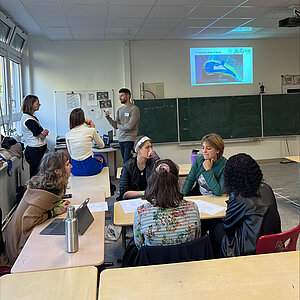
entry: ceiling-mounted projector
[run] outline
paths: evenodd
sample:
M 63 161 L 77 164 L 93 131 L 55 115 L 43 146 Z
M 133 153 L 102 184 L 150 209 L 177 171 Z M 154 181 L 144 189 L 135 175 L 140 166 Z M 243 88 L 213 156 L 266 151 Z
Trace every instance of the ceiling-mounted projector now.
M 279 21 L 279 27 L 299 27 L 300 25 L 300 10 L 295 8 L 294 11 L 295 17 L 288 17 L 284 19 L 280 20 Z

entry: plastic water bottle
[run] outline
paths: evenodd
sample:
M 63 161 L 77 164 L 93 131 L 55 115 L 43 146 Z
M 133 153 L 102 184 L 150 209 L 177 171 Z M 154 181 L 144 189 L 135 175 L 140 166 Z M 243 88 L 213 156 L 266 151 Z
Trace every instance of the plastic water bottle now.
M 198 154 L 199 150 L 194 149 L 192 150 L 191 159 L 191 163 L 193 166 L 194 161 L 196 158 Z
M 75 206 L 71 206 L 67 208 L 67 217 L 65 220 L 65 230 L 66 248 L 66 252 L 70 253 L 74 253 L 78 251 L 78 221 L 75 215 Z

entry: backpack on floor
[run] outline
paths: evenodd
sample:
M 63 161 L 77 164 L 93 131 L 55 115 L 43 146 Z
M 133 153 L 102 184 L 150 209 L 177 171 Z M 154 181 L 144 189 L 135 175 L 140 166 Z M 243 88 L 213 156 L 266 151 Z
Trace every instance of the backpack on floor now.
M 133 267 L 139 250 L 138 249 L 135 244 L 134 239 L 133 237 L 132 237 L 129 242 L 124 253 L 122 260 L 122 267 Z

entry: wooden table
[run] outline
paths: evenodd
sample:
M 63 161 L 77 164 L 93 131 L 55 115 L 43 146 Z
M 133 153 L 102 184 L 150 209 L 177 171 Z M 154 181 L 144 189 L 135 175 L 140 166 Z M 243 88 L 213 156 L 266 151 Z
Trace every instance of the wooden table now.
M 289 160 L 294 161 L 298 163 L 300 163 L 300 156 L 286 156 L 285 158 Z
M 99 191 L 105 191 L 105 195 L 106 199 L 111 197 L 110 184 L 109 172 L 108 167 L 104 167 L 100 173 L 96 175 L 92 176 L 75 176 L 71 175 L 69 179 L 69 181 L 67 193 L 71 193 L 73 194 L 78 192 Z
M 12 268 L 12 273 L 49 270 L 54 269 L 58 269 L 71 267 L 88 266 L 96 266 L 101 265 L 104 261 L 105 224 L 105 212 L 92 213 L 95 219 L 83 236 L 79 236 L 79 248 L 78 252 L 70 254 L 65 251 L 65 236 L 51 235 L 42 235 L 38 234 L 54 219 L 51 219 L 35 227 Z M 71 199 L 69 199 L 73 205 L 80 204 L 88 197 L 90 198 L 90 202 L 101 202 L 105 200 L 104 192 L 98 191 L 75 193 Z M 66 214 L 58 216 L 64 218 Z
M 286 156 L 285 158 L 287 159 L 298 163 L 298 173 L 299 189 L 299 196 L 300 194 L 300 156 Z
M 299 251 L 292 251 L 283 253 L 256 255 L 182 263 L 129 268 L 111 269 L 103 271 L 100 276 L 99 299 L 173 299 L 220 299 L 224 300 L 229 299 L 256 299 L 269 300 L 280 299 L 299 300 Z
M 118 150 L 118 148 L 108 147 L 110 148 L 99 148 L 93 147 L 92 149 L 94 153 L 98 153 L 105 154 L 107 163 L 109 168 L 109 172 L 111 176 L 115 177 L 116 175 L 116 153 Z M 59 144 L 61 145 L 56 145 L 54 148 L 55 151 L 64 151 L 68 153 L 66 144 Z
M 89 300 L 96 300 L 97 292 L 97 269 L 90 266 L 88 267 L 72 268 L 56 270 L 25 273 L 15 274 L 11 274 L 0 277 L 0 299 L 37 300 L 46 299 L 53 300 L 80 300 L 84 299 Z
M 101 149 L 97 148 L 93 148 L 93 152 L 96 153 L 98 153 L 105 154 L 107 163 L 109 168 L 109 174 L 114 177 L 116 176 L 116 152 L 117 152 L 119 148 L 116 148 L 111 147 L 107 148 L 103 148 Z
M 179 170 L 179 176 L 186 176 L 188 175 L 191 168 L 191 164 L 178 164 Z M 119 167 L 117 170 L 117 177 L 115 178 L 120 179 L 122 168 L 123 167 Z
M 122 243 L 123 253 L 124 253 L 126 246 L 126 226 L 131 226 L 133 225 L 134 217 L 134 213 L 125 213 L 120 203 L 121 202 L 115 202 L 114 205 L 114 224 L 118 226 L 122 226 Z M 196 196 L 184 197 L 184 199 L 189 200 L 201 200 L 218 205 L 226 207 L 228 205 L 224 202 L 228 199 L 228 195 L 223 195 L 219 197 L 215 196 Z M 205 219 L 224 218 L 225 214 L 225 207 L 224 210 L 214 215 L 210 215 L 205 213 L 200 213 L 200 219 Z
M 133 225 L 134 213 L 125 213 L 120 203 L 121 202 L 115 202 L 114 205 L 114 224 L 120 226 L 128 226 Z M 228 195 L 223 195 L 219 197 L 215 196 L 196 196 L 184 197 L 184 199 L 189 200 L 201 200 L 218 205 L 225 206 L 226 208 L 227 204 L 224 202 L 228 199 Z M 200 213 L 200 218 L 203 219 L 223 218 L 225 215 L 225 209 L 221 212 L 215 215 L 211 215 L 204 213 Z

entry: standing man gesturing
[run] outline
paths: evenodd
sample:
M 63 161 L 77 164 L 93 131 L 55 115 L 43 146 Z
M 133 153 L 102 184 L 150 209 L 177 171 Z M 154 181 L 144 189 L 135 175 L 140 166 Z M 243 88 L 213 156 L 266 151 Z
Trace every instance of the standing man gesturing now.
M 119 89 L 119 98 L 121 102 L 124 106 L 118 109 L 115 121 L 109 115 L 109 111 L 104 111 L 106 117 L 109 122 L 115 129 L 119 129 L 119 141 L 121 153 L 124 163 L 132 157 L 131 151 L 133 147 L 135 138 L 136 138 L 138 130 L 138 124 L 140 116 L 139 108 L 130 102 L 131 94 L 130 90 L 126 88 Z

